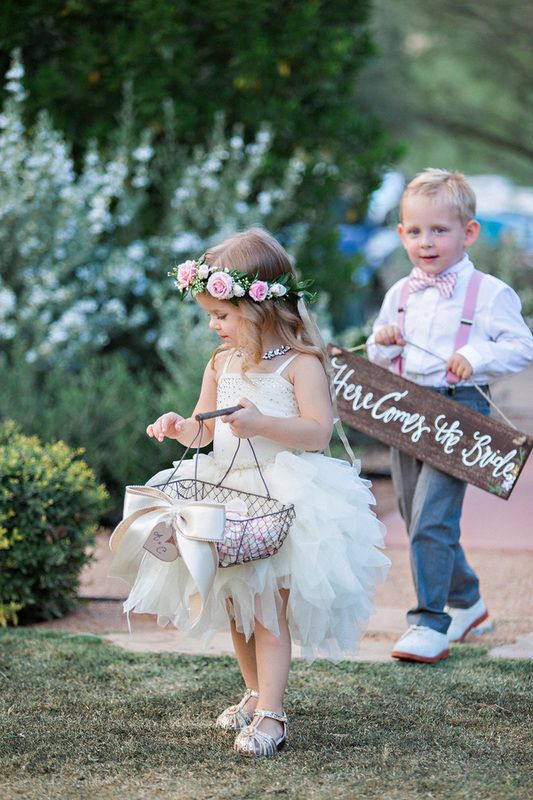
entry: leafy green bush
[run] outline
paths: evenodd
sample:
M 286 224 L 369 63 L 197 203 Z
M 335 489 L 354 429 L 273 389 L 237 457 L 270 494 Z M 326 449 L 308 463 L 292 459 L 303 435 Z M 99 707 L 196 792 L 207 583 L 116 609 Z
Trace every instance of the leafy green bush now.
M 16 423 L 7 420 L 0 427 L 0 625 L 60 617 L 75 605 L 79 573 L 90 558 L 86 551 L 87 546 L 93 543 L 97 519 L 107 502 L 107 494 L 103 486 L 97 484 L 93 473 L 79 457 L 82 451 L 71 449 L 61 440 L 44 446 L 38 438 L 25 435 Z
M 222 117 L 215 124 L 206 147 L 199 145 L 190 157 L 177 147 L 156 148 L 149 131 L 135 138 L 130 127 L 131 117 L 125 112 L 115 145 L 104 159 L 94 145 L 88 148 L 82 166 L 76 170 L 68 144 L 44 112 L 33 129 L 24 127 L 24 110 L 27 97 L 23 84 L 24 67 L 16 55 L 6 76 L 8 97 L 0 114 L 0 338 L 8 352 L 15 337 L 25 342 L 26 357 L 45 368 L 54 362 L 74 367 L 95 353 L 118 351 L 136 367 L 148 363 L 157 368 L 157 350 L 169 341 L 165 322 L 181 316 L 190 325 L 190 307 L 181 303 L 167 273 L 175 262 L 198 256 L 207 246 L 242 228 L 258 223 L 275 230 L 284 225 L 294 209 L 294 195 L 307 166 L 298 154 L 288 160 L 278 183 L 269 176 L 267 167 L 274 134 L 265 126 L 257 130 L 254 140 L 246 145 L 239 127 L 226 136 Z M 293 253 L 302 237 L 292 233 L 291 244 Z M 161 198 L 161 207 L 154 205 L 154 196 Z M 151 231 L 147 231 L 147 219 L 152 219 Z
M 47 108 L 70 141 L 80 146 L 96 137 L 101 141 L 114 131 L 124 83 L 129 80 L 134 86 L 137 126 L 149 126 L 160 136 L 164 131 L 163 102 L 169 98 L 176 113 L 175 139 L 190 151 L 208 138 L 218 111 L 224 110 L 230 126 L 242 122 L 248 142 L 263 122 L 269 122 L 277 134 L 273 154 L 274 169 L 297 149 L 306 149 L 311 167 L 299 201 L 313 215 L 305 220 L 322 219 L 339 182 L 348 179 L 356 183 L 360 210 L 370 187 L 377 182 L 383 164 L 390 161 L 392 150 L 375 115 L 363 112 L 355 97 L 360 69 L 374 52 L 368 25 L 370 0 L 330 0 L 324 3 L 307 0 L 275 0 L 242 3 L 223 0 L 186 0 L 125 3 L 121 0 L 94 0 L 89 4 L 73 0 L 28 0 L 24 3 L 0 5 L 0 68 L 7 66 L 10 50 L 20 46 L 27 65 L 30 95 L 27 115 L 32 122 L 41 108 Z M 335 166 L 335 175 L 328 175 L 328 166 Z
M 149 369 L 151 362 L 143 369 L 132 370 L 118 354 L 104 354 L 80 363 L 77 370 L 66 368 L 60 364 L 52 364 L 44 374 L 39 363 L 25 361 L 23 347 L 18 345 L 10 358 L 0 354 L 0 372 L 2 376 L 2 390 L 0 394 L 0 420 L 10 418 L 22 425 L 28 434 L 37 434 L 45 441 L 61 439 L 73 448 L 84 447 L 85 460 L 110 493 L 110 501 L 101 522 L 115 525 L 121 514 L 124 485 L 144 483 L 150 475 L 167 466 L 181 454 L 183 448 L 176 442 L 158 443 L 145 435 L 146 426 L 165 411 L 174 410 L 186 416 L 192 412 L 199 392 L 203 369 L 213 349 L 215 337 L 204 322 L 187 315 L 186 320 L 179 316 L 168 322 L 172 327 L 164 366 L 171 376 Z

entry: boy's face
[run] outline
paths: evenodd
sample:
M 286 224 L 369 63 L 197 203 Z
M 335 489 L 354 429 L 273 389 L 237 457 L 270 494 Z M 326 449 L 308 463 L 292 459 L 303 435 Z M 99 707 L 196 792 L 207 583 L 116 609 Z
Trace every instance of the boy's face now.
M 447 203 L 445 198 L 437 194 L 432 196 L 416 195 L 405 198 L 402 205 L 402 221 L 397 228 L 403 245 L 412 264 L 430 275 L 437 275 L 462 259 L 466 248 L 475 242 L 479 233 L 479 223 L 475 220 L 470 220 L 465 224 L 461 222 L 456 210 Z

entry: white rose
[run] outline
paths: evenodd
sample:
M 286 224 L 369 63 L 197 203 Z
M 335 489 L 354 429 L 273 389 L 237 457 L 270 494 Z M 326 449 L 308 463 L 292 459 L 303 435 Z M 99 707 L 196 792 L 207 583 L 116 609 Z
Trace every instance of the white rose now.
M 279 283 L 275 283 L 270 288 L 270 294 L 274 297 L 283 297 L 287 292 L 287 288 L 283 285 Z
M 243 297 L 245 294 L 245 289 L 240 285 L 235 283 L 233 287 L 233 290 L 234 296 L 239 297 Z
M 205 264 L 203 264 L 199 266 L 198 270 L 198 274 L 201 279 L 206 279 L 209 275 L 209 265 Z

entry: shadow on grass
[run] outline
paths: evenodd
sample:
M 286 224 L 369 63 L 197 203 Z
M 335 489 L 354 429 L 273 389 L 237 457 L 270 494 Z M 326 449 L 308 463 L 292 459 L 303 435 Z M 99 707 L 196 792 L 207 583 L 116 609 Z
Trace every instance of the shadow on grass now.
M 291 722 L 289 747 L 274 759 L 247 760 L 232 752 L 232 737 L 213 728 L 214 717 L 242 692 L 242 682 L 234 659 L 127 653 L 94 636 L 19 629 L 0 631 L 1 726 L 0 741 L 0 783 L 4 800 L 15 798 L 91 798 L 96 800 L 142 798 L 329 798 L 527 798 L 533 793 L 529 768 L 532 751 L 526 720 L 533 693 L 529 662 L 490 660 L 481 648 L 455 647 L 452 658 L 436 665 L 345 662 L 339 664 L 295 662 L 289 683 L 287 709 Z

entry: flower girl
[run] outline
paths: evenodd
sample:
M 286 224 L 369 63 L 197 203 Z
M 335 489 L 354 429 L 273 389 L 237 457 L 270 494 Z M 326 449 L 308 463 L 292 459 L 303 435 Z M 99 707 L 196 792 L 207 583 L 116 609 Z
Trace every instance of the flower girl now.
M 186 539 L 180 556 L 166 562 L 142 546 L 149 532 L 139 533 L 138 523 L 113 535 L 115 555 L 112 574 L 127 578 L 133 585 L 124 609 L 129 612 L 157 614 L 159 624 L 173 623 L 177 628 L 196 634 L 212 632 L 229 625 L 245 688 L 242 700 L 219 714 L 215 725 L 236 735 L 234 749 L 245 756 L 270 756 L 277 752 L 287 739 L 287 719 L 283 704 L 291 658 L 291 640 L 300 645 L 306 658 L 321 656 L 336 660 L 355 653 L 372 609 L 371 596 L 377 583 L 385 577 L 390 562 L 382 552 L 384 528 L 370 508 L 374 501 L 367 482 L 361 479 L 357 467 L 323 454 L 331 438 L 333 419 L 327 351 L 305 306 L 309 281 L 299 282 L 286 250 L 266 231 L 254 229 L 234 235 L 206 252 L 198 261 L 189 261 L 176 268 L 176 284 L 182 296 L 191 294 L 222 341 L 206 367 L 198 400 L 190 418 L 170 410 L 147 427 L 147 435 L 161 442 L 166 436 L 188 446 L 213 444 L 213 451 L 182 462 L 177 470 L 166 470 L 151 478 L 147 487 L 164 487 L 171 477 L 182 480 L 196 477 L 217 486 L 222 481 L 249 495 L 265 495 L 265 488 L 279 503 L 294 509 L 294 521 L 278 552 L 226 568 L 215 567 L 202 594 L 186 557 Z M 230 407 L 234 411 L 206 418 L 199 439 L 196 415 Z M 244 513 L 226 508 L 226 523 Z

